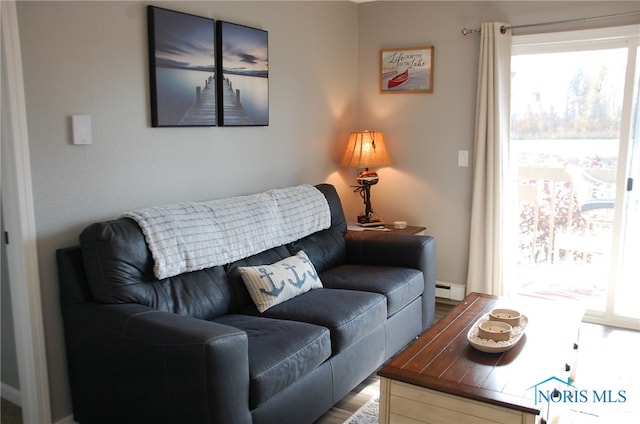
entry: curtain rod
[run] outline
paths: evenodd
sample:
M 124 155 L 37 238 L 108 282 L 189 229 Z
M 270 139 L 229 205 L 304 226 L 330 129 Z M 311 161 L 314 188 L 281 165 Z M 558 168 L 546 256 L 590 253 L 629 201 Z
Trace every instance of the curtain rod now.
M 639 15 L 640 11 L 636 11 L 630 12 L 608 15 L 586 18 L 565 20 L 559 21 L 540 23 L 517 25 L 507 26 L 503 26 L 499 29 L 503 35 L 507 30 L 512 29 L 517 29 L 521 28 L 542 26 L 562 24 L 579 22 L 584 23 L 599 20 L 607 19 L 611 19 L 628 16 Z M 465 36 L 476 32 L 480 33 L 482 29 L 474 29 L 462 28 L 461 33 Z

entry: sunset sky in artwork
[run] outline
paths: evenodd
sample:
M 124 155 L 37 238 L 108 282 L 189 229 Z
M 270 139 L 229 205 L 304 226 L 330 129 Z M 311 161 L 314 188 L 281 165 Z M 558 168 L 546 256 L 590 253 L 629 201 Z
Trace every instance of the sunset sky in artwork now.
M 223 65 L 225 69 L 230 70 L 259 71 L 268 71 L 268 32 L 226 22 L 222 22 L 222 43 Z
M 169 66 L 183 68 L 213 68 L 215 63 L 214 38 L 215 31 L 214 20 L 155 8 L 155 53 L 158 66 Z

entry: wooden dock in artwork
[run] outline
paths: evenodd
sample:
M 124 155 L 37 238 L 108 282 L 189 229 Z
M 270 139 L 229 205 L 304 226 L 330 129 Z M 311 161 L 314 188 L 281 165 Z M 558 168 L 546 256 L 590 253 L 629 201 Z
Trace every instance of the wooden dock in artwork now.
M 179 122 L 179 125 L 183 126 L 196 125 L 216 125 L 216 105 L 215 80 L 212 75 L 205 81 L 204 88 L 196 87 L 196 99 L 189 109 L 185 113 Z
M 223 125 L 252 125 L 253 122 L 240 102 L 240 90 L 234 90 L 230 81 L 226 77 L 223 80 L 223 106 L 224 110 Z
M 215 80 L 211 76 L 205 83 L 204 88 L 196 87 L 196 99 L 180 120 L 179 125 L 184 126 L 216 125 L 216 116 L 217 110 L 215 86 Z M 240 90 L 234 90 L 230 81 L 225 78 L 222 85 L 224 116 L 224 125 L 252 125 L 253 123 L 240 101 Z

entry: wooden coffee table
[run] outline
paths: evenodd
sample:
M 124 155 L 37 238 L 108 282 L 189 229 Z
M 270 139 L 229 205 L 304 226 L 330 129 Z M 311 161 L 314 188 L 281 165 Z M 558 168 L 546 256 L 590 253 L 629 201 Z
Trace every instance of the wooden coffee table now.
M 570 304 L 538 300 L 526 304 L 510 302 L 506 299 L 472 292 L 448 315 L 420 336 L 410 346 L 389 362 L 378 373 L 380 377 L 380 423 L 462 423 L 466 424 L 494 422 L 503 423 L 543 423 L 548 421 L 553 407 L 536 400 L 534 386 L 551 378 L 551 384 L 566 380 L 575 370 L 578 334 L 583 310 Z M 487 353 L 476 350 L 468 341 L 467 334 L 475 322 L 496 307 L 509 307 L 521 311 L 529 319 L 523 337 L 510 350 L 500 353 Z

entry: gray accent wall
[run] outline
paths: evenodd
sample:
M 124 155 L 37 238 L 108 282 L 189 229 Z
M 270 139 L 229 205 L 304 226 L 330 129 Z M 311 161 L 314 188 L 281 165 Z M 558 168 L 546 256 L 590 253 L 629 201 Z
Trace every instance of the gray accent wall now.
M 426 226 L 429 234 L 434 235 L 438 242 L 437 279 L 466 284 L 472 191 L 472 175 L 477 77 L 480 35 L 476 33 L 466 36 L 461 35 L 462 27 L 479 29 L 482 22 L 503 22 L 515 25 L 547 22 L 607 15 L 640 10 L 640 3 L 607 1 L 491 1 L 487 2 L 435 1 L 377 1 L 358 5 L 358 121 L 361 128 L 374 128 L 385 132 L 385 140 L 397 164 L 380 172 L 381 180 L 372 190 L 373 208 L 389 221 L 401 220 Z M 379 49 L 423 45 L 435 45 L 434 94 L 379 94 L 377 73 Z M 637 15 L 620 19 L 591 22 L 591 26 L 622 25 L 640 22 Z M 527 33 L 587 28 L 586 25 L 567 24 L 559 26 L 528 28 Z M 469 150 L 470 167 L 457 167 L 458 150 Z M 525 30 L 514 30 L 514 34 L 523 34 Z
M 425 225 L 438 240 L 437 279 L 465 283 L 467 266 L 472 168 L 457 168 L 457 150 L 473 150 L 476 75 L 479 37 L 460 35 L 462 26 L 477 28 L 484 21 L 504 20 L 516 24 L 590 16 L 638 9 L 638 2 L 374 2 L 357 4 L 349 1 L 201 1 L 147 2 L 125 1 L 18 1 L 17 6 L 24 73 L 42 301 L 54 423 L 71 415 L 71 408 L 59 304 L 55 249 L 76 244 L 79 232 L 93 221 L 109 219 L 134 208 L 184 201 L 213 199 L 304 183 L 335 183 L 348 216 L 354 218 L 362 210 L 362 199 L 348 186 L 355 184 L 356 171 L 336 166 L 350 131 L 365 129 L 383 131 L 396 165 L 378 170 L 381 182 L 372 189 L 373 208 L 385 221 L 404 220 L 413 225 Z M 267 30 L 269 34 L 269 83 L 270 123 L 269 127 L 219 128 L 150 128 L 146 8 L 147 4 Z M 422 45 L 435 45 L 434 94 L 379 94 L 379 49 Z M 71 144 L 71 118 L 73 114 L 92 115 L 93 145 L 77 146 Z
M 127 210 L 183 201 L 215 199 L 304 183 L 317 183 L 331 179 L 346 188 L 333 162 L 336 147 L 357 125 L 357 5 L 350 2 L 236 2 L 30 1 L 17 3 L 25 84 L 39 264 L 53 421 L 67 417 L 71 412 L 60 311 L 55 249 L 76 244 L 81 230 L 94 221 L 114 218 Z M 269 127 L 151 128 L 149 89 L 146 6 L 151 3 L 165 8 L 263 29 L 269 32 L 270 88 L 270 123 Z M 71 115 L 92 115 L 93 145 L 72 145 Z

